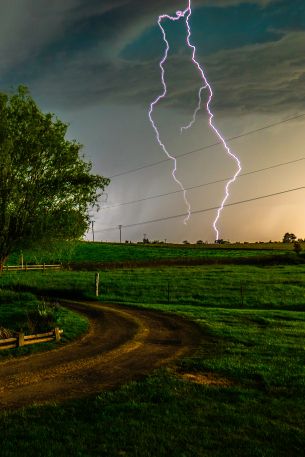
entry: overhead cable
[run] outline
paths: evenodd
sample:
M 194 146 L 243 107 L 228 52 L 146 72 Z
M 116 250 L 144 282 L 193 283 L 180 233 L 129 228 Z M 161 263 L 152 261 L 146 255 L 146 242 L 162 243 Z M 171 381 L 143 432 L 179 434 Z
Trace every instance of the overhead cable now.
M 296 115 L 285 119 L 280 121 L 269 124 L 256 129 L 250 130 L 241 134 L 230 137 L 225 140 L 228 142 L 241 138 L 251 135 L 258 132 L 266 130 L 285 123 L 294 120 L 305 117 L 305 113 L 300 113 Z M 111 179 L 139 171 L 170 161 L 172 159 L 166 158 L 168 159 L 163 159 L 150 164 L 148 164 L 135 168 L 117 173 L 108 177 Z M 200 148 L 185 152 L 175 157 L 178 158 L 184 157 L 194 153 L 209 149 L 219 145 L 222 142 L 218 141 L 217 142 L 204 146 Z
M 158 194 L 126 202 L 119 203 L 106 206 L 103 207 L 103 209 L 108 209 L 137 203 L 157 198 L 159 198 L 174 194 L 180 193 L 183 191 L 179 189 L 174 191 Z M 247 176 L 264 171 L 288 165 L 293 163 L 297 163 L 305 160 L 305 156 L 300 158 L 285 162 L 283 162 L 266 167 L 254 170 L 248 172 L 242 173 L 238 176 L 238 179 L 243 176 Z M 218 183 L 227 182 L 232 177 L 223 178 L 218 180 L 208 182 L 185 188 L 186 191 L 191 190 L 212 185 Z
M 230 203 L 224 205 L 224 207 L 229 207 L 250 202 L 272 197 L 281 195 L 305 189 L 305 186 L 300 186 L 300 187 L 288 189 L 286 190 L 255 197 Z M 144 225 L 152 223 L 161 222 L 175 219 L 185 217 L 186 213 L 181 213 L 175 215 L 142 221 L 135 223 L 122 225 L 122 227 L 127 228 Z M 191 215 L 199 214 L 211 211 L 217 210 L 218 206 L 197 210 L 191 212 Z M 111 231 L 118 228 L 117 226 L 98 230 L 97 232 Z

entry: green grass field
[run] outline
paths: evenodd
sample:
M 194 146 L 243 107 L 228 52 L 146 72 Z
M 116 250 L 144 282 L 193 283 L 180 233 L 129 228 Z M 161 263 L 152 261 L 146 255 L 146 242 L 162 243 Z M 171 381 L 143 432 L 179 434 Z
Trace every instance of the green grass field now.
M 196 321 L 202 328 L 204 337 L 200 348 L 193 356 L 183 359 L 174 367 L 157 371 L 147 378 L 87 399 L 0 413 L 0 456 L 7 457 L 26 455 L 33 456 L 101 456 L 156 457 L 263 456 L 282 457 L 303 455 L 305 446 L 305 287 L 305 264 L 264 266 L 231 264 L 194 266 L 114 269 L 100 271 L 101 281 L 101 302 L 114 302 L 178 313 Z M 69 295 L 93 298 L 94 291 L 94 272 L 2 273 L 0 287 L 7 292 L 60 296 Z M 186 373 L 199 381 L 192 382 L 182 377 Z
M 246 265 L 208 265 L 189 267 L 127 268 L 104 270 L 100 271 L 100 297 L 102 301 L 126 303 L 159 303 L 165 305 L 170 304 L 193 305 L 213 307 L 236 308 L 305 310 L 305 265 L 298 265 L 252 266 Z M 43 273 L 35 272 L 3 273 L 0 277 L 0 287 L 37 293 L 43 295 L 82 297 L 93 298 L 95 291 L 95 272 L 78 272 L 60 271 Z
M 46 248 L 26 251 L 23 252 L 24 262 L 31 263 L 39 263 L 60 262 L 67 263 L 72 262 L 76 264 L 85 263 L 107 263 L 153 261 L 180 259 L 196 259 L 231 258 L 279 255 L 284 255 L 293 251 L 293 244 L 273 243 L 234 244 L 216 245 L 218 244 L 201 245 L 191 245 L 151 244 L 147 245 L 139 244 L 89 243 L 91 242 L 76 242 L 74 243 L 59 243 L 54 245 L 52 251 L 48 251 Z M 17 265 L 20 261 L 20 252 L 10 255 L 7 263 L 10 265 Z

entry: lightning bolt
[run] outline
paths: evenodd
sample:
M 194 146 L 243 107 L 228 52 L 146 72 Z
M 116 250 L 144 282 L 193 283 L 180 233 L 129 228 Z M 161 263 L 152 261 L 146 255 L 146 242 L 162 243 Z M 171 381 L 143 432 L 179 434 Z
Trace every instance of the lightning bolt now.
M 173 160 L 173 164 L 172 175 L 174 180 L 179 186 L 183 192 L 184 201 L 186 205 L 187 209 L 187 215 L 184 220 L 184 224 L 186 224 L 190 218 L 191 214 L 191 207 L 188 201 L 186 191 L 183 185 L 176 175 L 177 167 L 177 159 L 169 153 L 165 145 L 161 140 L 159 131 L 157 126 L 153 119 L 153 112 L 155 107 L 159 102 L 160 100 L 165 98 L 167 94 L 167 86 L 165 80 L 165 71 L 163 66 L 167 59 L 170 47 L 167 38 L 166 33 L 162 25 L 162 21 L 165 19 L 168 19 L 172 21 L 177 21 L 181 18 L 178 16 L 174 17 L 167 15 L 160 15 L 158 21 L 158 25 L 161 30 L 164 42 L 165 42 L 165 52 L 163 57 L 159 64 L 161 71 L 161 80 L 163 88 L 163 92 L 151 103 L 148 115 L 151 123 L 156 135 L 157 140 L 161 148 L 169 159 Z
M 178 21 L 182 18 L 185 18 L 187 31 L 187 36 L 186 41 L 187 45 L 192 51 L 192 62 L 197 68 L 203 82 L 203 85 L 200 87 L 198 97 L 198 105 L 194 112 L 192 120 L 187 126 L 181 127 L 181 133 L 185 130 L 191 128 L 196 121 L 197 114 L 201 108 L 202 100 L 202 91 L 207 88 L 208 94 L 206 108 L 209 118 L 209 125 L 216 135 L 222 144 L 228 155 L 236 162 L 237 170 L 234 175 L 227 183 L 225 187 L 225 195 L 217 211 L 213 226 L 216 236 L 216 240 L 219 240 L 219 236 L 218 223 L 221 213 L 228 198 L 231 184 L 235 182 L 242 169 L 239 158 L 231 151 L 224 137 L 218 128 L 214 125 L 214 115 L 211 110 L 210 106 L 214 93 L 202 67 L 196 58 L 196 47 L 192 44 L 191 39 L 192 32 L 191 31 L 190 20 L 192 13 L 191 0 L 188 0 L 188 7 L 183 11 L 177 11 L 175 16 L 163 15 L 159 16 L 158 23 L 161 30 L 166 47 L 164 56 L 160 63 L 162 86 L 163 84 L 163 93 L 154 100 L 150 105 L 149 116 L 151 123 L 155 131 L 158 142 L 168 157 L 174 161 L 174 168 L 172 174 L 174 179 L 179 185 L 183 191 L 184 195 L 184 199 L 188 208 L 188 214 L 184 222 L 190 219 L 191 211 L 190 205 L 186 197 L 186 191 L 181 183 L 176 177 L 177 162 L 175 158 L 169 154 L 164 145 L 160 139 L 160 135 L 157 127 L 152 118 L 153 109 L 158 102 L 167 95 L 167 87 L 165 81 L 165 75 L 164 64 L 167 60 L 168 54 L 170 48 L 167 39 L 165 31 L 161 23 L 164 19 L 168 19 L 172 21 Z
M 201 76 L 204 83 L 204 87 L 206 87 L 209 93 L 207 102 L 206 107 L 209 117 L 209 124 L 212 129 L 223 145 L 228 155 L 236 162 L 237 166 L 237 170 L 234 175 L 227 183 L 225 187 L 225 195 L 217 212 L 213 225 L 216 235 L 216 240 L 220 239 L 219 238 L 219 231 L 217 225 L 220 215 L 229 196 L 229 191 L 231 184 L 235 182 L 237 177 L 240 173 L 242 169 L 241 164 L 239 159 L 230 149 L 226 142 L 225 138 L 221 133 L 216 127 L 213 122 L 214 115 L 211 110 L 210 106 L 213 96 L 213 90 L 206 77 L 204 71 L 196 59 L 196 48 L 191 42 L 191 35 L 190 18 L 192 14 L 191 4 L 191 0 L 188 0 L 188 8 L 184 11 L 183 15 L 187 14 L 186 15 L 186 24 L 188 33 L 187 36 L 187 42 L 188 46 L 192 49 L 192 60 L 194 64 L 197 68 Z M 199 100 L 200 98 L 202 87 L 199 92 Z M 195 115 L 197 114 L 195 110 Z
M 191 128 L 196 121 L 197 115 L 201 108 L 202 100 L 202 92 L 207 86 L 205 85 L 201 87 L 200 87 L 198 95 L 198 105 L 194 112 L 193 117 L 190 123 L 187 125 L 180 128 L 181 133 L 183 133 L 184 130 L 187 130 Z

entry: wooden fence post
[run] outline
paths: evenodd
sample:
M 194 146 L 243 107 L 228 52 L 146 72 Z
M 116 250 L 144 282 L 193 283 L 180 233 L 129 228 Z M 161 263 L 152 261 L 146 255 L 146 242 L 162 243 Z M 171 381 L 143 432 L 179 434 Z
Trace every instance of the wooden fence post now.
M 56 327 L 54 331 L 55 333 L 55 341 L 58 342 L 60 341 L 60 332 L 58 327 Z
M 96 273 L 95 276 L 95 294 L 97 298 L 99 295 L 99 273 Z
M 24 332 L 19 332 L 18 337 L 18 347 L 20 347 L 24 346 Z
M 241 307 L 245 306 L 244 305 L 244 289 L 243 284 L 244 283 L 240 282 L 240 289 L 241 303 Z
M 167 295 L 168 303 L 169 305 L 170 299 L 170 282 L 168 281 L 167 287 L 168 285 L 167 291 Z

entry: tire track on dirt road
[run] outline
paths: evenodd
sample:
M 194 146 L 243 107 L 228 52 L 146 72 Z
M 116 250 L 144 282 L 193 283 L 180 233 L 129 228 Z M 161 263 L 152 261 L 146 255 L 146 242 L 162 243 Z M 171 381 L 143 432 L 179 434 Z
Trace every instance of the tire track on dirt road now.
M 124 383 L 147 375 L 154 369 L 192 352 L 197 348 L 201 339 L 200 329 L 195 323 L 174 314 L 168 314 L 154 311 L 88 302 L 65 301 L 62 305 L 89 317 L 90 325 L 88 333 L 78 340 L 54 350 L 0 362 L 0 409 L 13 408 L 36 404 L 61 401 L 81 397 L 119 386 Z

